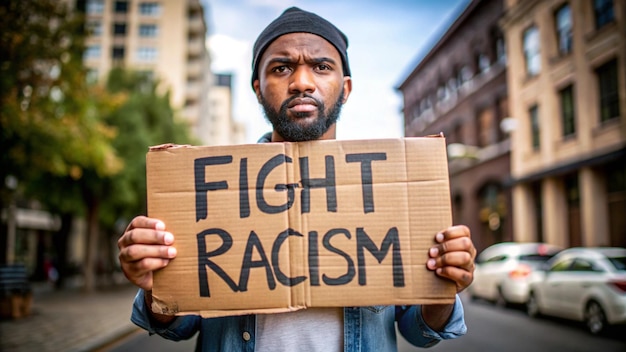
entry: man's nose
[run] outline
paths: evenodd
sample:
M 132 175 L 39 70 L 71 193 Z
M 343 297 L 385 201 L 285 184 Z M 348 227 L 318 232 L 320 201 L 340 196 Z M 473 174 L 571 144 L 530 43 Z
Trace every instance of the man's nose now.
M 315 89 L 315 85 L 314 80 L 313 73 L 308 67 L 298 66 L 294 72 L 291 77 L 291 81 L 289 87 L 290 93 L 312 93 Z

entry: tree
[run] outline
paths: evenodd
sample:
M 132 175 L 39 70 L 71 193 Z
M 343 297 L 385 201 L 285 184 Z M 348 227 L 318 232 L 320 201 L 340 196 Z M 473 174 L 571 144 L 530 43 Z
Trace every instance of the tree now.
M 176 117 L 176 111 L 171 107 L 169 93 L 160 94 L 157 89 L 158 83 L 147 76 L 138 72 L 116 68 L 109 73 L 106 89 L 111 95 L 124 96 L 124 103 L 105 117 L 104 121 L 118 132 L 112 143 L 119 157 L 123 160 L 124 166 L 120 172 L 100 182 L 101 187 L 84 192 L 93 194 L 90 206 L 98 206 L 100 211 L 100 221 L 102 233 L 106 234 L 102 242 L 109 244 L 121 234 L 119 224 L 126 224 L 134 216 L 146 213 L 146 156 L 149 146 L 167 143 L 190 144 L 196 142 L 189 136 L 189 127 Z M 114 256 L 106 252 L 106 258 L 113 260 Z M 108 263 L 108 267 L 113 267 L 115 263 Z M 96 247 L 92 247 L 94 257 Z M 101 200 L 97 204 L 93 200 Z M 110 249 L 110 246 L 100 247 Z
M 102 123 L 99 118 L 102 109 L 111 108 L 114 102 L 107 102 L 96 95 L 104 93 L 86 88 L 85 71 L 82 63 L 83 41 L 81 17 L 68 9 L 65 3 L 52 0 L 28 0 L 24 1 L 8 1 L 0 3 L 0 15 L 3 19 L 0 23 L 0 123 L 2 128 L 0 168 L 3 178 L 10 172 L 22 180 L 28 180 L 38 173 L 44 172 L 54 175 L 80 177 L 81 169 L 90 168 L 102 175 L 113 174 L 119 170 L 121 164 L 109 142 L 114 136 L 114 131 Z
M 26 0 L 22 1 L 3 1 L 0 5 L 0 69 L 0 149 L 1 202 L 6 204 L 9 193 L 3 182 L 10 175 L 18 179 L 23 196 L 38 200 L 66 220 L 85 211 L 79 181 L 87 174 L 92 174 L 105 178 L 115 174 L 121 170 L 122 164 L 111 143 L 117 131 L 103 122 L 102 117 L 123 101 L 118 97 L 110 96 L 104 89 L 87 85 L 82 60 L 84 32 L 83 21 L 81 15 L 67 7 L 68 2 L 52 0 Z
M 136 214 L 145 213 L 145 155 L 149 146 L 169 142 L 185 144 L 191 142 L 187 126 L 177 120 L 167 94 L 157 94 L 157 84 L 135 73 L 116 69 L 112 71 L 107 86 L 87 84 L 86 71 L 82 63 L 84 32 L 84 22 L 79 13 L 66 7 L 67 2 L 54 0 L 23 0 L 0 3 L 0 97 L 0 175 L 3 181 L 9 174 L 20 180 L 20 192 L 25 197 L 38 200 L 50 211 L 60 215 L 63 220 L 60 233 L 55 235 L 56 248 L 60 261 L 62 278 L 67 250 L 67 239 L 72 220 L 77 216 L 85 216 L 87 224 L 87 255 L 82 266 L 85 279 L 85 290 L 95 289 L 96 265 L 99 258 L 98 248 L 105 248 L 111 253 L 109 245 L 102 247 L 101 232 L 120 236 L 115 224 L 125 222 Z M 2 182 L 0 204 L 5 203 L 10 193 Z

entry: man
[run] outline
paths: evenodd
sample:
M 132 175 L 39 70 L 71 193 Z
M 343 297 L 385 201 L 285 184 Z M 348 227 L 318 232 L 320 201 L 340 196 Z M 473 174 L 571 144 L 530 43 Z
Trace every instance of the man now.
M 134 219 L 117 243 L 120 249 L 119 259 L 126 277 L 140 288 L 133 306 L 132 321 L 150 332 L 175 340 L 191 338 L 199 330 L 197 350 L 210 351 L 382 351 L 396 350 L 395 321 L 400 332 L 409 342 L 422 347 L 432 346 L 441 340 L 463 335 L 466 330 L 461 303 L 457 295 L 455 304 L 400 307 L 371 307 L 313 308 L 288 313 L 204 319 L 198 316 L 173 317 L 152 313 L 150 308 L 153 271 L 165 267 L 177 254 L 172 244 L 175 238 L 161 221 L 140 216 Z M 303 141 L 335 138 L 337 121 L 341 107 L 347 101 L 352 88 L 347 52 L 348 41 L 345 35 L 331 23 L 316 15 L 296 8 L 289 8 L 261 33 L 254 46 L 252 85 L 257 98 L 274 130 L 262 138 L 260 142 Z M 437 244 L 429 250 L 429 259 L 425 265 L 437 275 L 455 281 L 459 293 L 472 282 L 476 251 L 470 239 L 469 229 L 464 226 L 454 226 L 434 235 Z

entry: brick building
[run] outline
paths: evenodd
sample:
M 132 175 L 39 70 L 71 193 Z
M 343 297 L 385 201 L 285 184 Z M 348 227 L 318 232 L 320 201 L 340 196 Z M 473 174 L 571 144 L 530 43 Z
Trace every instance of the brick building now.
M 469 225 L 478 251 L 494 243 L 513 239 L 511 201 L 510 190 L 507 186 L 510 178 L 510 141 L 507 128 L 509 121 L 505 46 L 504 37 L 497 24 L 503 14 L 504 5 L 502 0 L 479 0 L 470 2 L 436 43 L 419 61 L 414 69 L 397 88 L 403 94 L 405 137 L 421 136 L 443 132 L 447 139 L 448 146 L 450 181 L 454 223 Z

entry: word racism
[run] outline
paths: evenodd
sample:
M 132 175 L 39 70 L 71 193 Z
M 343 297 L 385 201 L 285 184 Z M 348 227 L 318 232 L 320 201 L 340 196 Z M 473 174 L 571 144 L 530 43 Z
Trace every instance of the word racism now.
M 327 286 L 345 285 L 351 282 L 357 274 L 354 259 L 345 251 L 330 242 L 336 236 L 342 236 L 351 241 L 354 235 L 346 228 L 333 228 L 325 232 L 322 237 L 316 230 L 308 231 L 307 236 L 291 228 L 282 231 L 274 238 L 269 256 L 261 239 L 254 230 L 249 233 L 242 259 L 238 283 L 213 259 L 228 254 L 233 245 L 233 237 L 226 229 L 210 228 L 197 233 L 198 272 L 200 297 L 211 297 L 208 270 L 213 272 L 226 283 L 233 292 L 247 292 L 251 268 L 264 268 L 268 288 L 274 291 L 278 283 L 291 287 L 304 282 L 308 278 L 304 275 L 289 277 L 281 267 L 279 261 L 281 250 L 289 237 L 300 238 L 308 243 L 308 277 L 311 286 L 320 286 L 322 281 Z M 263 164 L 257 174 L 255 185 L 253 189 L 258 210 L 266 214 L 277 214 L 287 212 L 294 204 L 298 187 L 300 198 L 300 213 L 311 213 L 311 190 L 317 188 L 326 191 L 326 212 L 337 212 L 337 202 L 335 160 L 334 155 L 325 155 L 325 178 L 310 178 L 309 157 L 299 157 L 300 183 L 278 184 L 273 186 L 274 192 L 287 192 L 286 202 L 282 204 L 271 204 L 266 200 L 265 193 L 273 188 L 267 186 L 267 180 L 272 172 L 280 172 L 277 168 L 285 163 L 292 163 L 293 159 L 283 153 L 272 157 Z M 363 227 L 357 227 L 354 236 L 354 245 L 356 249 L 356 268 L 358 268 L 358 284 L 362 286 L 367 285 L 365 251 L 369 252 L 380 264 L 391 251 L 393 286 L 404 287 L 405 283 L 398 227 L 389 228 L 379 248 Z M 233 155 L 225 155 L 199 158 L 194 160 L 196 222 L 206 220 L 208 215 L 209 192 L 229 190 L 229 180 L 211 180 L 212 168 L 233 163 Z M 360 185 L 362 197 L 362 210 L 364 214 L 375 212 L 373 186 L 374 180 L 372 163 L 388 160 L 385 152 L 345 154 L 345 163 L 360 163 Z M 232 192 L 239 195 L 239 218 L 246 218 L 251 216 L 248 159 L 244 157 L 239 160 L 239 192 Z M 333 278 L 319 271 L 320 244 L 324 251 L 331 253 L 345 260 L 346 272 Z M 208 251 L 206 242 L 217 240 L 220 245 L 215 249 Z

